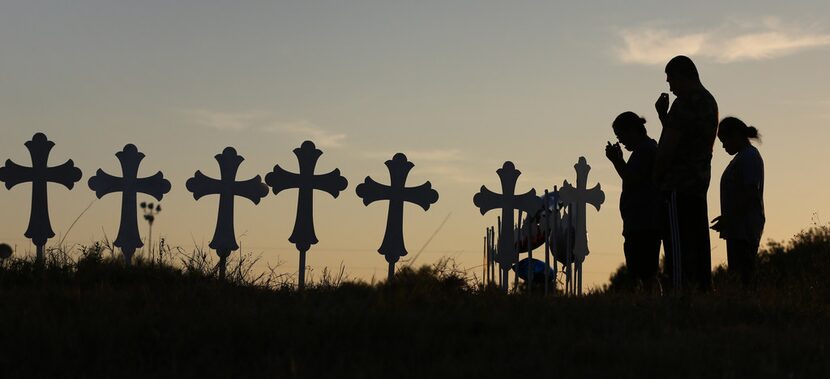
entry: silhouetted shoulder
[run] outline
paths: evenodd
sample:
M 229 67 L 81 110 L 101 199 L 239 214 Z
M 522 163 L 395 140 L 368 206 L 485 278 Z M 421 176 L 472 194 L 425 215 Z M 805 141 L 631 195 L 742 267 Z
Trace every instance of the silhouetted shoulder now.
M 657 141 L 651 138 L 648 138 L 646 142 L 644 142 L 641 148 L 644 152 L 650 155 L 654 155 L 657 151 L 658 145 Z
M 764 170 L 764 163 L 761 154 L 755 146 L 749 145 L 736 154 L 736 155 L 733 159 L 733 163 L 739 171 L 742 181 L 746 184 L 751 184 L 752 186 L 756 186 L 763 182 Z
M 635 169 L 643 172 L 650 176 L 650 174 L 653 168 L 653 162 L 656 157 L 658 146 L 657 142 L 651 138 L 647 138 L 639 144 L 634 150 L 628 162 L 628 169 Z
M 718 115 L 718 106 L 717 102 L 712 94 L 708 90 L 704 88 L 695 95 L 693 96 L 694 104 L 700 113 L 699 114 L 704 117 L 714 117 L 717 121 Z
M 707 89 L 702 89 L 686 97 L 676 99 L 672 105 L 669 115 L 673 122 L 668 126 L 683 129 L 692 128 L 702 123 L 708 126 L 713 126 L 716 130 L 718 118 L 718 105 L 713 95 Z M 712 129 L 711 127 L 706 129 Z

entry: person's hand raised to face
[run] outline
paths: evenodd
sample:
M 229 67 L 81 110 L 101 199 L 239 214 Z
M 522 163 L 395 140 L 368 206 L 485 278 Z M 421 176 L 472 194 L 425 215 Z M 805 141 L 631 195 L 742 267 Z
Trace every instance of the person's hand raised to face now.
M 623 153 L 621 147 L 619 143 L 612 144 L 608 141 L 605 150 L 606 156 L 612 163 L 623 162 Z
M 659 118 L 663 119 L 667 114 L 669 109 L 669 95 L 666 93 L 661 93 L 655 104 L 655 108 L 659 117 Z

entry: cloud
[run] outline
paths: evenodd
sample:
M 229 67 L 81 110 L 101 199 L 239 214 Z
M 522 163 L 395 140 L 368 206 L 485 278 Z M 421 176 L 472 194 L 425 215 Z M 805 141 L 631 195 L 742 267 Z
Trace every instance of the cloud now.
M 673 35 L 667 31 L 649 28 L 642 28 L 635 30 L 624 30 L 620 32 L 625 46 L 617 51 L 618 58 L 625 63 L 652 64 L 664 64 L 675 55 L 697 55 L 701 50 L 707 37 L 705 33 L 696 33 L 684 35 Z
M 188 109 L 181 111 L 190 121 L 197 125 L 222 131 L 238 132 L 247 131 L 252 131 L 272 133 L 281 133 L 311 140 L 319 147 L 328 148 L 344 146 L 344 141 L 347 137 L 345 133 L 341 133 L 329 131 L 307 120 L 287 121 L 282 121 L 275 115 L 269 112 L 258 111 L 244 112 L 222 112 L 200 109 Z
M 805 50 L 830 45 L 830 35 L 806 34 L 800 35 L 777 32 L 762 32 L 739 36 L 724 42 L 721 54 L 717 55 L 717 59 L 723 63 L 727 63 L 745 60 L 755 60 L 770 59 L 793 54 Z
M 749 23 L 728 23 L 708 31 L 680 32 L 672 32 L 667 29 L 650 26 L 643 26 L 620 30 L 618 34 L 622 41 L 622 46 L 615 49 L 616 57 L 624 63 L 653 65 L 663 64 L 676 55 L 687 55 L 707 58 L 720 63 L 730 63 L 742 61 L 772 59 L 794 54 L 807 50 L 830 46 L 830 34 L 821 32 L 814 27 L 784 25 L 778 18 L 768 18 L 759 22 Z
M 319 147 L 328 148 L 332 148 L 343 147 L 347 135 L 344 133 L 331 132 L 319 127 L 308 121 L 303 120 L 294 122 L 283 122 L 275 123 L 260 129 L 263 131 L 289 134 L 311 140 Z
M 476 172 L 476 170 L 471 170 L 470 167 L 463 167 L 458 165 L 434 163 L 428 163 L 418 167 L 420 174 L 427 176 L 433 176 L 441 179 L 463 184 L 472 184 L 478 186 L 487 181 L 488 175 L 483 172 Z
M 241 131 L 250 129 L 253 125 L 260 124 L 270 116 L 266 113 L 260 112 L 219 112 L 201 109 L 189 109 L 182 111 L 191 121 L 198 125 L 224 131 Z
M 408 150 L 403 152 L 411 162 L 454 162 L 464 160 L 463 155 L 459 149 L 431 149 L 429 150 Z M 363 155 L 367 158 L 374 159 L 391 159 L 395 153 L 390 151 L 388 152 L 368 152 Z
M 453 148 L 445 149 L 410 149 L 399 151 L 406 155 L 408 160 L 415 164 L 418 174 L 434 178 L 439 178 L 443 181 L 450 181 L 463 184 L 481 184 L 487 180 L 489 174 L 485 171 L 476 169 L 481 166 L 480 162 L 473 162 L 468 154 L 459 149 Z M 379 160 L 390 160 L 396 152 L 392 151 L 365 152 L 363 156 L 368 159 Z

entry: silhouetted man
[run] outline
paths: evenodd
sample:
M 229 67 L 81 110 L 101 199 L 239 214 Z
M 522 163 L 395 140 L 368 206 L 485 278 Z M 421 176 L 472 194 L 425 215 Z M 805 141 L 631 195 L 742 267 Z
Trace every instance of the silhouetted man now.
M 623 221 L 624 251 L 627 270 L 630 276 L 642 285 L 643 290 L 650 292 L 654 289 L 659 269 L 659 256 L 661 237 L 658 221 L 659 217 L 660 193 L 652 179 L 654 163 L 657 149 L 657 142 L 648 136 L 645 126 L 646 120 L 631 111 L 619 115 L 611 125 L 619 143 L 613 145 L 609 142 L 606 147 L 606 155 L 613 164 L 622 181 L 622 192 L 620 198 L 620 211 Z M 631 153 L 628 161 L 624 160 L 620 143 Z
M 664 196 L 663 218 L 665 222 L 664 249 L 666 253 L 665 270 L 669 278 L 681 285 L 707 291 L 711 288 L 711 251 L 708 226 L 707 194 L 710 182 L 712 153 L 718 125 L 718 107 L 714 98 L 702 84 L 694 64 L 687 56 L 677 56 L 669 61 L 665 69 L 670 89 L 677 97 L 669 108 L 668 93 L 661 94 L 655 105 L 663 129 L 660 137 L 654 171 L 656 181 Z M 673 262 L 675 253 L 682 258 L 679 262 Z

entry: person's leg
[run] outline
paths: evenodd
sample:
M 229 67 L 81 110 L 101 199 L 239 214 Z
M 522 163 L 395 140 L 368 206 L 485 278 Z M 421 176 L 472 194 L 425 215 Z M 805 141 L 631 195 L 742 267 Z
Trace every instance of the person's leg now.
M 727 242 L 727 257 L 728 271 L 731 277 L 738 278 L 744 286 L 750 286 L 754 280 L 756 260 L 758 248 L 758 245 L 745 240 L 728 239 Z
M 707 292 L 712 290 L 711 247 L 708 208 L 707 198 L 704 196 L 695 198 L 694 220 L 696 233 L 694 237 L 694 241 L 696 256 L 696 263 L 695 267 L 696 273 L 695 277 L 699 289 Z
M 711 288 L 711 249 L 709 237 L 708 214 L 707 203 L 705 197 L 681 194 L 677 194 L 678 224 L 679 228 L 683 286 L 687 289 L 696 289 L 708 292 Z
M 731 239 L 726 239 L 726 272 L 729 276 L 730 281 L 734 280 L 740 276 L 741 266 L 743 264 L 743 260 L 741 260 L 741 244 L 739 240 Z
M 741 244 L 739 240 L 731 239 L 726 239 L 727 255 L 727 272 L 730 284 L 731 285 L 737 282 L 744 262 L 741 258 Z
M 655 281 L 659 270 L 659 257 L 661 241 L 661 236 L 659 232 L 655 231 L 638 231 L 634 232 L 628 232 L 625 237 L 624 247 L 626 258 L 626 263 L 629 273 L 637 282 L 642 283 L 642 287 L 646 292 L 650 292 L 654 286 Z
M 639 279 L 640 263 L 638 258 L 639 242 L 636 233 L 627 233 L 624 237 L 624 252 L 626 260 L 627 285 L 631 287 L 626 289 L 630 290 L 634 290 Z
M 694 235 L 696 234 L 694 219 L 692 216 L 695 205 L 690 197 L 679 193 L 676 196 L 677 222 L 677 232 L 679 239 L 677 242 L 680 250 L 681 280 L 682 289 L 688 291 L 694 282 L 693 278 L 696 271 L 694 268 L 696 263 L 696 251 Z
M 744 280 L 745 285 L 750 286 L 755 286 L 758 251 L 759 249 L 759 243 L 750 242 L 748 243 L 747 258 L 747 265 L 746 276 Z
M 654 291 L 658 288 L 657 277 L 659 270 L 659 258 L 661 242 L 660 232 L 651 231 L 649 232 L 644 232 L 643 237 L 642 249 L 643 255 L 643 275 L 642 279 L 644 286 L 644 290 L 650 293 Z
M 660 228 L 659 233 L 662 239 L 664 255 L 663 276 L 662 274 L 664 280 L 663 285 L 664 288 L 673 288 L 673 248 L 674 246 L 672 237 L 671 216 L 670 208 L 671 208 L 671 192 L 664 192 L 660 205 Z

